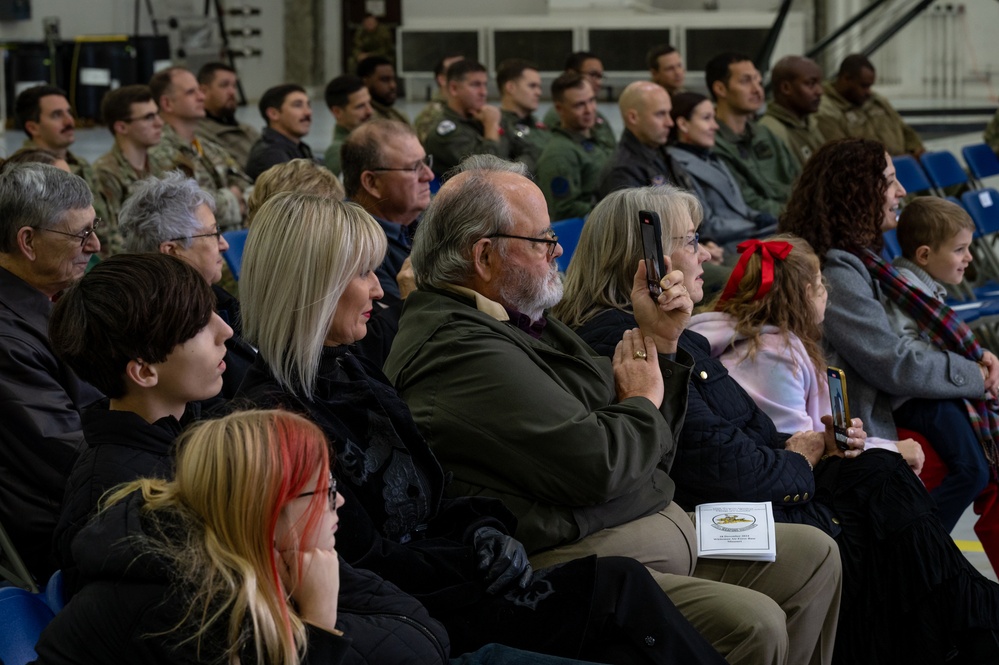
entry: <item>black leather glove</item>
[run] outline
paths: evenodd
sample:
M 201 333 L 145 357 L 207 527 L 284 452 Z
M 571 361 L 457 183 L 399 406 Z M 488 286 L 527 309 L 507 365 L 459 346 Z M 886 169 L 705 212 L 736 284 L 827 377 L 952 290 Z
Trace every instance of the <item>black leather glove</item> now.
M 520 542 L 492 527 L 484 526 L 476 530 L 473 537 L 473 542 L 480 570 L 486 571 L 485 581 L 490 584 L 486 591 L 491 594 L 497 593 L 514 581 L 521 588 L 526 588 L 532 579 L 533 571 L 524 548 Z

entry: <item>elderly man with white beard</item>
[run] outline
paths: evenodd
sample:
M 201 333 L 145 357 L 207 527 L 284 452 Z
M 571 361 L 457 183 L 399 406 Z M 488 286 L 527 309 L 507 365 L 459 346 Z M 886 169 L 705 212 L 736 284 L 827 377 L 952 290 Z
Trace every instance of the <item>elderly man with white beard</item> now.
M 771 563 L 696 559 L 692 518 L 672 501 L 675 485 L 668 475 L 685 412 L 691 360 L 676 344 L 693 307 L 679 271 L 668 272 L 657 300 L 648 294 L 644 264 L 636 267 L 631 303 L 640 328 L 625 333 L 612 362 L 598 357 L 577 335 L 545 311 L 559 301 L 563 289 L 554 261 L 561 253 L 541 190 L 526 177 L 523 166 L 482 154 L 467 158 L 430 204 L 416 234 L 411 257 L 419 289 L 410 295 L 385 367 L 445 469 L 454 474 L 450 494 L 499 497 L 518 517 L 517 535 L 537 565 L 550 565 L 592 554 L 626 556 L 642 561 L 682 613 L 730 663 L 829 663 L 839 607 L 841 566 L 835 543 L 819 530 L 799 525 L 777 525 L 777 562 Z

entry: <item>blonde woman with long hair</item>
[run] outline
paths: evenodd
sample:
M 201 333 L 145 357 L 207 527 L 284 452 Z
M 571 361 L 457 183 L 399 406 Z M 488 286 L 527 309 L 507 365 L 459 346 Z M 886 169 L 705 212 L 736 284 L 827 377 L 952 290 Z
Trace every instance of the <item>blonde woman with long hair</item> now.
M 89 581 L 44 632 L 37 647 L 38 663 L 263 663 L 281 665 L 383 662 L 445 663 L 447 656 L 447 634 L 415 600 L 368 572 L 351 569 L 337 559 L 338 510 L 344 502 L 329 471 L 328 443 L 319 428 L 300 416 L 280 411 L 246 411 L 196 425 L 180 436 L 174 480 L 140 479 L 111 492 L 97 518 L 73 541 L 82 573 Z

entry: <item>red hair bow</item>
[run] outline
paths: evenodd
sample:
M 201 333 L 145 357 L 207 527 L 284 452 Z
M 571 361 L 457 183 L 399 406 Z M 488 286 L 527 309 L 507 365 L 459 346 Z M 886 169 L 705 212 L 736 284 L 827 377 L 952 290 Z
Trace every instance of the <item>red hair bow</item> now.
M 742 254 L 729 279 L 724 290 L 720 301 L 728 300 L 736 294 L 739 284 L 744 276 L 749 259 L 760 249 L 762 259 L 761 283 L 752 300 L 762 299 L 771 289 L 774 279 L 774 265 L 775 259 L 785 260 L 793 247 L 791 243 L 784 241 L 761 241 L 757 239 L 750 239 L 739 244 L 736 249 Z

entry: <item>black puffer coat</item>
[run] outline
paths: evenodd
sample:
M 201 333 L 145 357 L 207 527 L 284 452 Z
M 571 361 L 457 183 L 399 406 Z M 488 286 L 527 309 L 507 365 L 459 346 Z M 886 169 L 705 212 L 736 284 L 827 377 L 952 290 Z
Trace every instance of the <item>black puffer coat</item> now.
M 141 540 L 146 534 L 140 510 L 142 496 L 138 492 L 100 515 L 79 533 L 72 547 L 82 575 L 93 581 L 87 584 L 45 630 L 36 648 L 39 664 L 118 664 L 227 663 L 224 635 L 212 630 L 202 642 L 199 654 L 195 642 L 182 643 L 189 633 L 171 630 L 180 622 L 190 604 L 182 584 L 178 585 L 162 559 L 141 549 Z M 416 600 L 370 572 L 354 569 L 341 561 L 337 628 L 344 633 L 343 637 L 308 625 L 308 650 L 303 663 L 321 663 L 325 665 L 360 665 L 373 662 L 442 665 L 447 662 L 449 646 L 445 631 Z M 247 626 L 239 656 L 244 663 L 256 663 L 252 637 Z

